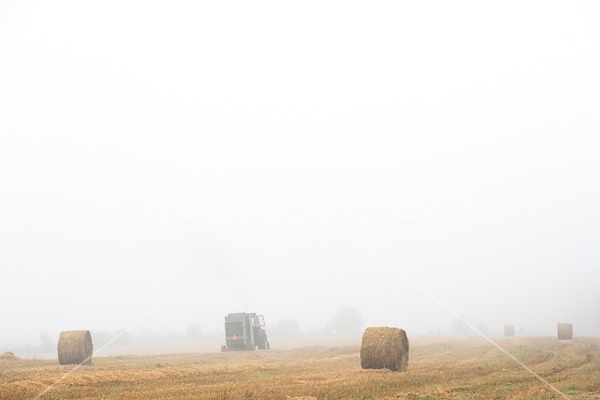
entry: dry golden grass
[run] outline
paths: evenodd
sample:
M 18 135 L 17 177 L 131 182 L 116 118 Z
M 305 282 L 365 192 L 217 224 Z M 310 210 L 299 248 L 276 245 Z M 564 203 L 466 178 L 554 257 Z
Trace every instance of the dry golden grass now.
M 482 340 L 467 339 L 463 340 L 411 340 L 410 363 L 406 373 L 394 373 L 388 370 L 364 370 L 360 368 L 359 347 L 321 347 L 241 353 L 192 354 L 95 358 L 93 365 L 81 367 L 45 394 L 44 399 L 313 399 L 555 399 L 562 398 L 492 346 Z M 600 399 L 600 338 L 582 338 L 570 341 L 559 341 L 547 338 L 506 338 L 499 341 L 502 346 L 572 399 Z M 51 360 L 24 360 L 20 361 L 0 361 L 0 399 L 30 399 L 72 369 Z

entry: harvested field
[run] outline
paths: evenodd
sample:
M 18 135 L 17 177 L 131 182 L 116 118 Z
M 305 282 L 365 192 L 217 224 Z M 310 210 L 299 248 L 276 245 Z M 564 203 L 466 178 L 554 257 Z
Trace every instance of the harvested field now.
M 146 356 L 97 357 L 92 365 L 79 366 L 76 370 L 44 395 L 43 399 L 240 399 L 244 398 L 269 399 L 458 399 L 564 399 L 488 343 L 477 339 L 452 340 L 448 339 L 427 340 L 411 339 L 410 363 L 406 372 L 396 373 L 386 370 L 362 370 L 360 364 L 359 345 L 344 347 L 314 347 L 301 349 L 203 354 L 179 354 Z M 512 338 L 498 340 L 499 344 L 572 399 L 600 399 L 600 338 L 579 338 L 566 342 L 548 338 Z M 56 360 L 24 360 L 16 362 L 0 361 L 0 399 L 31 399 L 66 373 L 73 370 L 75 366 L 60 366 Z

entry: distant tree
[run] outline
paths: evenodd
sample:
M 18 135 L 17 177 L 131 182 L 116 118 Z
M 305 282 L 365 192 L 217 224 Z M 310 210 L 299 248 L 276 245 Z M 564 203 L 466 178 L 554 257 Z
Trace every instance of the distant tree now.
M 459 319 L 454 319 L 451 323 L 451 332 L 452 332 L 454 336 L 467 336 L 469 333 L 471 329 L 463 320 Z
M 200 325 L 195 323 L 192 323 L 187 326 L 186 336 L 191 339 L 196 339 L 201 337 L 202 335 L 202 331 Z
M 97 331 L 91 332 L 94 346 L 95 350 L 96 349 L 106 346 L 110 348 L 114 346 L 124 346 L 133 343 L 133 336 L 124 330 L 126 329 L 122 329 L 116 332 Z
M 52 342 L 52 341 L 48 332 L 43 332 L 40 336 L 41 343 L 40 350 L 45 352 L 46 351 L 53 351 L 55 350 L 55 346 Z
M 113 344 L 116 346 L 125 346 L 131 344 L 133 341 L 133 336 L 125 329 L 121 329 L 116 332 L 113 334 L 114 340 Z
M 359 312 L 352 308 L 345 307 L 339 310 L 330 320 L 331 327 L 335 333 L 342 336 L 353 337 L 360 335 L 362 326 L 364 322 Z
M 489 327 L 488 326 L 485 322 L 481 322 L 477 327 L 477 330 L 485 335 L 488 335 L 489 331 Z
M 94 331 L 92 332 L 91 332 L 94 348 L 99 348 L 103 347 L 109 343 L 113 336 L 113 335 L 105 331 Z
M 283 319 L 268 327 L 269 335 L 273 337 L 295 337 L 301 335 L 301 329 L 299 324 L 296 320 L 290 319 Z
M 308 337 L 317 338 L 327 338 L 333 335 L 332 329 L 330 324 L 328 324 L 322 327 L 313 327 L 307 330 L 304 334 L 304 336 Z

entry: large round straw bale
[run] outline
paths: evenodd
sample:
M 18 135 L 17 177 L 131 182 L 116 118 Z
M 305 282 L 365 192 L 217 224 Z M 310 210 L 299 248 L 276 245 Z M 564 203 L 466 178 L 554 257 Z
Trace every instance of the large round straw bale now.
M 362 343 L 360 353 L 361 363 L 361 367 L 365 369 L 382 369 L 386 368 L 395 371 L 404 372 L 408 366 L 409 348 L 409 344 L 406 332 L 402 329 L 391 327 L 369 327 L 365 331 L 362 337 Z
M 557 330 L 558 340 L 565 340 L 572 339 L 573 335 L 573 330 L 572 323 L 558 323 Z
M 514 325 L 504 325 L 504 336 L 507 337 L 515 336 L 515 329 Z
M 57 349 L 58 353 L 59 364 L 90 364 L 92 360 L 93 346 L 90 331 L 86 330 L 78 330 L 76 331 L 64 331 L 60 333 Z

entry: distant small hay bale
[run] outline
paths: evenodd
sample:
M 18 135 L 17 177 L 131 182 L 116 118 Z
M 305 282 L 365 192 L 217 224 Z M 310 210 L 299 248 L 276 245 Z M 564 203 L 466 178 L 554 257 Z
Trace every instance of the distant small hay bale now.
M 362 337 L 362 343 L 360 352 L 361 366 L 364 369 L 382 369 L 386 368 L 395 371 L 403 372 L 407 369 L 409 353 L 409 344 L 406 332 L 402 329 L 390 327 L 369 327 L 365 331 Z
M 1 355 L 0 356 L 0 360 L 17 361 L 21 360 L 22 359 L 14 354 L 15 353 L 10 352 L 6 352 Z
M 504 325 L 504 336 L 507 337 L 515 336 L 515 329 L 514 325 Z
M 57 347 L 59 363 L 60 365 L 71 364 L 91 364 L 92 361 L 93 347 L 90 331 L 86 330 L 80 330 L 76 331 L 64 331 L 60 334 Z
M 572 323 L 558 323 L 557 330 L 558 340 L 567 340 L 572 339 L 573 335 L 573 330 Z

